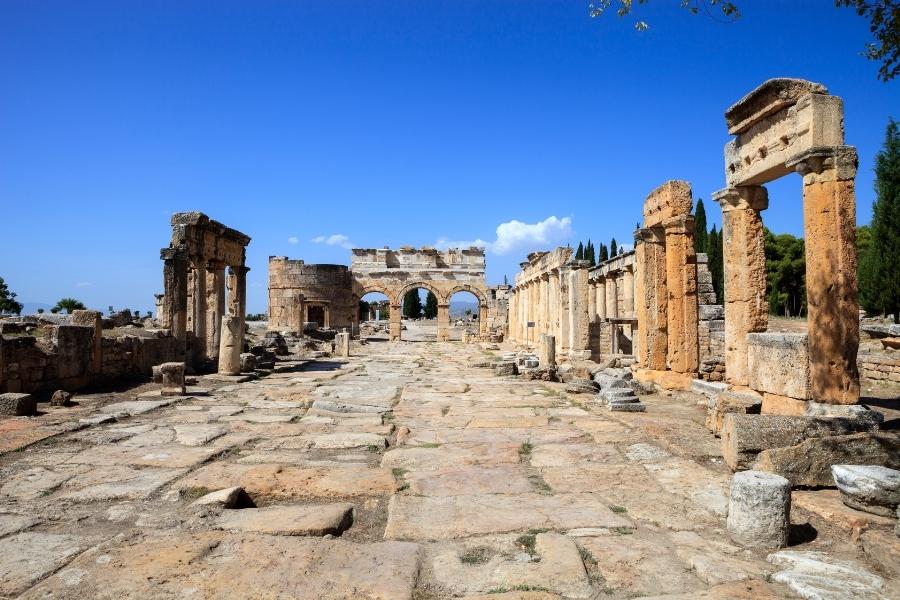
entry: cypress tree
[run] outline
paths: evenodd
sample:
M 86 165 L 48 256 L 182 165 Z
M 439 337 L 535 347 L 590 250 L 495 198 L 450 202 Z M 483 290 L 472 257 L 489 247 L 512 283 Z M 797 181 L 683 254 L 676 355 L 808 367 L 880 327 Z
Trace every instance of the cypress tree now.
M 590 266 L 596 266 L 596 261 L 595 250 L 593 244 L 589 238 L 585 251 L 585 260 L 589 260 Z
M 602 242 L 600 245 L 598 261 L 601 263 L 606 262 L 609 258 L 607 247 Z
M 615 238 L 612 238 L 609 251 L 609 255 L 611 258 L 617 256 L 618 253 L 617 248 L 617 244 Z
M 403 316 L 409 318 L 419 318 L 422 314 L 422 305 L 418 289 L 415 288 L 410 290 L 405 294 L 403 304 Z
M 436 318 L 438 310 L 438 306 L 437 299 L 434 293 L 428 290 L 426 301 L 424 308 L 424 314 L 425 318 L 430 319 Z
M 579 242 L 574 258 L 576 260 L 583 260 L 584 258 L 584 248 L 583 243 Z
M 891 119 L 887 125 L 884 145 L 876 157 L 875 176 L 876 199 L 874 203 L 869 248 L 860 259 L 860 299 L 865 309 L 893 315 L 895 323 L 900 323 L 900 129 L 897 122 Z
M 705 209 L 702 198 L 698 199 L 695 211 L 695 235 L 694 240 L 695 252 L 702 253 L 709 253 L 709 235 L 707 231 L 707 222 Z
M 715 224 L 708 235 L 708 245 L 709 267 L 712 279 L 714 289 L 718 303 L 724 304 L 724 281 L 723 248 L 723 236 L 718 233 Z

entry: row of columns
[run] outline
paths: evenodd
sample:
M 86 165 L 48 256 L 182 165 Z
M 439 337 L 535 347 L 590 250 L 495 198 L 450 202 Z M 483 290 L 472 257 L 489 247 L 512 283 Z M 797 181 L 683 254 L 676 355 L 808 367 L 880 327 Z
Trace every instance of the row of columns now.
M 246 308 L 246 275 L 249 270 L 245 265 L 230 266 L 226 277 L 226 265 L 216 262 L 209 262 L 200 257 L 188 257 L 181 250 L 169 248 L 162 251 L 164 264 L 164 295 L 163 302 L 165 309 L 162 313 L 163 326 L 171 330 L 178 346 L 178 352 L 188 361 L 196 364 L 206 360 L 218 358 L 222 341 L 222 323 L 225 316 L 237 317 L 240 325 L 239 330 L 241 339 L 238 347 L 242 346 L 244 323 Z M 226 288 L 228 292 L 228 300 L 226 308 Z
M 619 272 L 612 272 L 589 282 L 589 289 L 588 302 L 591 309 L 591 322 L 620 318 L 633 318 L 635 314 L 635 278 L 633 268 L 629 266 Z M 619 311 L 618 297 L 620 289 L 622 293 L 622 311 Z

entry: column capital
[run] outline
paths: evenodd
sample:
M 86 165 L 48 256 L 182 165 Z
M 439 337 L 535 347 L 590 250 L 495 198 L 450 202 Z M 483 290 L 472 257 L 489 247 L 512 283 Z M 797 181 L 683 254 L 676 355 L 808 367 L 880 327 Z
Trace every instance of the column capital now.
M 541 281 L 548 281 L 550 276 L 551 275 L 547 272 L 543 272 L 545 273 L 541 273 L 539 277 Z
M 722 212 L 729 212 L 735 210 L 747 210 L 751 209 L 758 212 L 768 208 L 768 193 L 766 188 L 762 186 L 737 186 L 730 188 L 726 188 L 713 193 L 712 198 L 720 205 Z
M 665 232 L 665 235 L 688 234 L 694 233 L 695 227 L 694 217 L 691 215 L 680 215 L 664 220 L 661 224 Z
M 841 146 L 813 148 L 801 154 L 792 157 L 786 161 L 786 167 L 793 169 L 803 177 L 805 183 L 832 181 L 851 180 L 855 178 L 858 166 L 858 155 L 854 146 Z
M 650 227 L 648 228 L 642 228 L 636 231 L 636 236 L 639 236 L 640 241 L 647 243 L 662 244 L 665 240 L 665 233 L 663 227 Z

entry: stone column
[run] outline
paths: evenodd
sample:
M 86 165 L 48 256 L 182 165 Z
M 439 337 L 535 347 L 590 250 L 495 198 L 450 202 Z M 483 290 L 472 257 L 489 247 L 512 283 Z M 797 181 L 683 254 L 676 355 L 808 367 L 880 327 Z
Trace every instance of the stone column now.
M 402 324 L 401 320 L 402 316 L 402 307 L 400 302 L 390 304 L 389 322 L 389 335 L 390 341 L 401 341 L 401 330 Z
M 665 231 L 665 252 L 667 291 L 668 349 L 668 362 L 671 370 L 680 373 L 697 373 L 699 367 L 697 272 L 694 245 L 694 221 L 691 215 L 683 215 L 666 220 L 663 224 Z
M 245 321 L 246 313 L 246 276 L 250 269 L 242 265 L 229 267 L 229 274 L 228 278 L 229 288 L 229 304 L 228 313 L 232 315 L 237 316 L 241 319 L 242 325 Z M 302 331 L 302 322 L 300 326 Z
M 560 299 L 559 273 L 558 269 L 554 269 L 549 272 L 548 287 L 548 333 L 558 340 L 559 332 L 559 303 Z
M 485 303 L 480 301 L 479 306 L 479 313 L 478 317 L 479 321 L 479 334 L 483 336 L 488 334 L 488 326 L 487 322 L 489 317 L 488 316 L 489 311 L 488 307 Z
M 570 287 L 569 302 L 570 312 L 569 318 L 570 322 L 570 344 L 569 351 L 570 355 L 578 355 L 582 358 L 589 358 L 590 350 L 589 320 L 588 309 L 588 263 L 584 261 L 575 261 L 570 271 Z
M 539 339 L 540 340 L 539 351 L 539 360 L 541 368 L 550 368 L 556 366 L 555 353 L 556 342 L 552 335 L 542 334 Z
M 623 316 L 629 318 L 633 318 L 635 313 L 634 298 L 634 274 L 632 268 L 626 268 L 623 273 L 622 281 L 623 287 Z
M 570 325 L 569 314 L 571 285 L 569 279 L 569 268 L 565 268 L 559 271 L 560 291 L 558 308 L 559 330 L 559 336 L 557 340 L 558 348 L 558 353 L 567 350 L 570 346 Z
M 514 287 L 510 292 L 508 304 L 507 321 L 507 338 L 512 341 L 515 341 L 515 325 L 517 322 L 517 308 L 518 296 Z
M 597 315 L 598 320 L 602 321 L 607 318 L 606 297 L 606 278 L 604 277 L 598 280 L 595 300 L 596 306 L 595 310 Z
M 812 400 L 832 404 L 853 404 L 859 401 L 859 375 L 857 367 L 857 355 L 859 343 L 859 314 L 857 275 L 855 181 L 858 161 L 856 150 L 851 146 L 813 150 L 790 163 L 803 177 L 804 227 L 806 254 L 806 280 L 808 311 L 808 336 Z
M 207 311 L 206 272 L 206 264 L 201 264 L 199 259 L 192 264 L 192 282 L 193 286 L 192 293 L 193 312 L 192 317 L 193 333 L 192 360 L 197 361 L 206 359 L 207 329 L 206 315 Z
M 217 263 L 211 263 L 207 268 L 206 273 L 207 309 L 206 314 L 207 340 L 206 353 L 209 358 L 215 359 L 219 356 L 220 333 L 222 318 L 225 314 L 225 266 Z
M 164 262 L 164 315 L 165 319 L 162 324 L 164 328 L 170 329 L 177 342 L 179 354 L 183 356 L 186 338 L 187 315 L 188 275 L 188 261 L 180 254 L 169 248 L 162 250 Z
M 340 357 L 350 357 L 350 332 L 344 331 L 336 334 L 334 342 L 335 344 L 335 354 Z
M 542 273 L 540 277 L 539 286 L 539 293 L 540 297 L 539 306 L 539 333 L 548 333 L 549 311 L 549 273 Z
M 449 304 L 445 303 L 438 303 L 437 322 L 437 341 L 449 341 L 450 317 L 449 308 Z
M 598 319 L 596 298 L 597 286 L 596 281 L 589 281 L 588 286 L 588 301 L 589 322 L 594 322 Z
M 618 318 L 618 280 L 611 272 L 606 279 L 606 315 L 608 319 L 613 319 Z
M 725 354 L 726 382 L 743 387 L 749 384 L 747 333 L 766 331 L 768 323 L 768 306 L 766 298 L 766 275 L 764 230 L 760 212 L 768 207 L 767 189 L 760 186 L 743 186 L 722 190 L 712 195 L 722 209 L 724 291 L 725 333 Z
M 235 315 L 226 315 L 221 318 L 220 341 L 220 347 L 218 353 L 218 373 L 225 375 L 239 375 L 241 370 L 240 367 L 240 357 L 242 346 L 242 341 L 243 335 L 241 319 Z
M 641 241 L 637 246 L 637 265 L 640 278 L 639 288 L 641 295 L 638 299 L 638 316 L 640 363 L 642 367 L 653 370 L 665 370 L 668 347 L 667 292 L 666 273 L 666 253 L 664 235 L 662 228 L 645 228 L 637 231 Z

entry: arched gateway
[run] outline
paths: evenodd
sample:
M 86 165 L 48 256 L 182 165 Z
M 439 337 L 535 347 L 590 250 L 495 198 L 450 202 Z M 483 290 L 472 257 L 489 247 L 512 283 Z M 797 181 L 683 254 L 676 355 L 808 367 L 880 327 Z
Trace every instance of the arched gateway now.
M 485 258 L 483 249 L 476 247 L 440 251 L 429 247 L 419 249 L 406 246 L 397 249 L 352 249 L 351 267 L 329 265 L 323 270 L 324 265 L 309 265 L 300 260 L 290 260 L 286 257 L 269 257 L 269 329 L 299 331 L 316 311 L 310 312 L 307 303 L 315 296 L 315 306 L 327 306 L 330 327 L 348 327 L 353 331 L 358 322 L 358 304 L 364 295 L 371 292 L 384 293 L 390 304 L 390 340 L 399 340 L 401 333 L 401 305 L 404 295 L 411 289 L 424 288 L 434 293 L 438 300 L 437 341 L 448 341 L 450 325 L 449 304 L 452 295 L 460 291 L 470 292 L 478 299 L 480 334 L 486 333 L 490 292 L 485 280 Z

